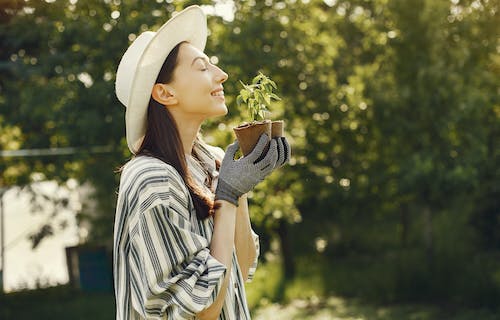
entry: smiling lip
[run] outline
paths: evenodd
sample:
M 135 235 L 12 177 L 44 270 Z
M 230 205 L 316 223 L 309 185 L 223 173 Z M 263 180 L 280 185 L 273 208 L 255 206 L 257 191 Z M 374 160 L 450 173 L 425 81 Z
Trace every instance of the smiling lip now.
M 219 97 L 224 98 L 224 92 L 222 88 L 216 90 L 211 92 L 211 95 L 215 97 Z

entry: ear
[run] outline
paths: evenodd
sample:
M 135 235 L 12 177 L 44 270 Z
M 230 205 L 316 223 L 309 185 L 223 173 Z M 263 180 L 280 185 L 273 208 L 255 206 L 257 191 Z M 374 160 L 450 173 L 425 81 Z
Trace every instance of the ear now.
M 177 98 L 175 96 L 175 92 L 173 88 L 165 84 L 157 83 L 153 86 L 152 92 L 151 94 L 153 99 L 159 103 L 168 107 L 168 106 L 172 106 L 177 104 L 178 102 Z

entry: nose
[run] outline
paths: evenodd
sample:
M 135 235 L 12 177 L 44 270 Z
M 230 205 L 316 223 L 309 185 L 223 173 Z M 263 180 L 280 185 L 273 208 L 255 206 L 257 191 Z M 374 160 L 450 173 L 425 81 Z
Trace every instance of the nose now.
M 228 78 L 228 74 L 226 73 L 220 68 L 216 66 L 215 65 L 216 69 L 216 81 L 220 83 L 221 83 L 225 82 Z

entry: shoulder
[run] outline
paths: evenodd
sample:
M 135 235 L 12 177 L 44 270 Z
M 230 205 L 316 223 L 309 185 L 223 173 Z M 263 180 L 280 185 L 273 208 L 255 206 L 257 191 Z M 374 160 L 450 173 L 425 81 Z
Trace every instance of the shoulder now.
M 200 143 L 200 146 L 202 150 L 205 149 L 205 151 L 211 155 L 214 159 L 221 161 L 224 157 L 225 153 L 223 149 L 219 147 L 213 146 L 203 142 L 204 143 Z
M 125 165 L 121 175 L 120 184 L 120 193 L 125 193 L 130 196 L 157 191 L 160 187 L 164 192 L 166 188 L 174 193 L 187 195 L 188 192 L 181 176 L 174 167 L 156 158 L 148 156 L 138 156 L 131 160 Z
M 180 175 L 175 168 L 168 164 L 156 158 L 148 156 L 138 156 L 129 161 L 124 167 L 122 174 L 122 180 L 131 180 L 135 181 L 140 180 L 146 180 L 151 178 L 162 179 L 167 179 L 182 180 Z

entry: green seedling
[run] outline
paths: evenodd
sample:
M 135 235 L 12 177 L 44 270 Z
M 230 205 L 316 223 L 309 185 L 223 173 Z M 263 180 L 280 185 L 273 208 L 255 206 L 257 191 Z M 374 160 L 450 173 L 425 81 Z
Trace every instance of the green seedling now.
M 240 106 L 243 104 L 247 105 L 250 117 L 253 122 L 265 119 L 268 112 L 269 114 L 269 107 L 272 101 L 278 101 L 282 99 L 272 91 L 277 89 L 276 83 L 260 72 L 254 77 L 251 84 L 246 84 L 241 81 L 240 82 L 244 88 L 240 90 L 240 93 L 237 97 L 237 105 Z

